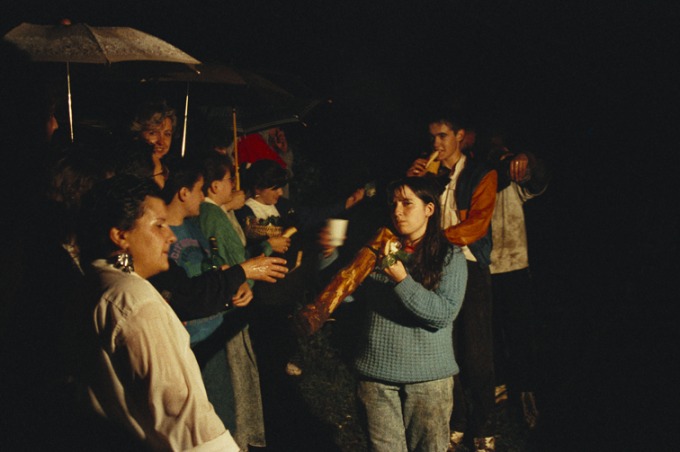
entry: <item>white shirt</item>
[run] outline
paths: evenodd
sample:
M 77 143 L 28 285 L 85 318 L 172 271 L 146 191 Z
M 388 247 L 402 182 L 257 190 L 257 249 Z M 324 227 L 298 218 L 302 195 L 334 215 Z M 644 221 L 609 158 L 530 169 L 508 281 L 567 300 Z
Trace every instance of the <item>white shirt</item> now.
M 511 182 L 510 185 L 497 194 L 492 221 L 492 233 L 493 245 L 491 253 L 490 271 L 492 274 L 503 273 L 523 269 L 529 267 L 527 239 L 523 203 L 535 196 L 515 182 Z
M 91 315 L 92 323 L 91 328 L 97 339 L 87 362 L 92 376 L 87 388 L 91 405 L 100 415 L 126 426 L 154 450 L 239 451 L 238 447 L 209 402 L 196 359 L 189 346 L 189 335 L 169 305 L 149 282 L 135 273 L 126 274 L 101 259 L 92 263 L 99 277 L 101 295 Z
M 462 155 L 451 172 L 450 180 L 440 198 L 440 203 L 442 215 L 441 218 L 441 224 L 442 230 L 460 223 L 460 219 L 458 213 L 455 196 L 455 192 L 457 181 L 465 166 L 466 156 Z M 461 247 L 467 260 L 476 262 L 476 259 L 470 250 L 466 245 Z
M 271 217 L 280 217 L 280 214 L 275 205 L 270 205 L 264 204 L 258 201 L 254 198 L 248 198 L 245 203 L 253 212 L 256 218 L 261 219 L 267 219 Z

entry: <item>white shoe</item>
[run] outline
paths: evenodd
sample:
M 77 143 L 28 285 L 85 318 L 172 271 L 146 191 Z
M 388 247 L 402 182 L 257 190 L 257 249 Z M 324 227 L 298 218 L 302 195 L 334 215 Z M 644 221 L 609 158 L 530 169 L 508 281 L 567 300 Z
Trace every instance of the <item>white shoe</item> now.
M 507 386 L 504 384 L 495 387 L 495 404 L 499 404 L 507 400 L 508 397 Z
M 460 449 L 461 449 L 462 439 L 463 441 L 464 432 L 454 431 L 450 433 L 450 441 L 449 446 L 447 450 L 447 452 L 455 452 Z
M 302 375 L 302 369 L 297 365 L 291 362 L 287 363 L 285 371 L 287 375 L 292 376 L 298 376 Z
M 474 444 L 476 452 L 491 452 L 495 451 L 495 438 L 492 436 L 490 437 L 474 438 Z

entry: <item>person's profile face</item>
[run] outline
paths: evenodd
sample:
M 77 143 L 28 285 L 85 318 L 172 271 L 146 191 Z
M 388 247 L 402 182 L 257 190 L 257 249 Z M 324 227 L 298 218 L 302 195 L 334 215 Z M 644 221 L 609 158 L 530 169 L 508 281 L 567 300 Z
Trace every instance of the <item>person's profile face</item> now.
M 135 270 L 141 277 L 147 278 L 169 269 L 168 252 L 170 246 L 176 239 L 166 222 L 166 205 L 160 198 L 152 197 L 147 197 L 144 202 L 144 214 L 136 220 L 132 228 L 124 233 L 125 239 L 125 250 L 132 256 Z
M 280 187 L 270 187 L 272 188 L 258 189 L 256 190 L 257 194 L 256 198 L 260 202 L 266 205 L 275 205 L 283 194 L 283 189 Z
M 203 190 L 204 178 L 201 176 L 196 182 L 188 193 L 188 194 L 185 200 L 185 207 L 187 212 L 187 216 L 198 216 L 200 213 L 200 204 L 205 200 Z
M 54 133 L 59 127 L 59 125 L 54 113 L 51 113 L 46 123 L 46 142 L 50 142 Z
M 217 199 L 212 199 L 219 204 L 223 204 L 228 202 L 231 198 L 231 196 L 233 189 L 233 182 L 231 173 L 228 169 L 224 176 L 221 180 L 213 182 L 214 188 L 213 192 L 216 198 Z M 211 193 L 211 199 L 213 196 Z

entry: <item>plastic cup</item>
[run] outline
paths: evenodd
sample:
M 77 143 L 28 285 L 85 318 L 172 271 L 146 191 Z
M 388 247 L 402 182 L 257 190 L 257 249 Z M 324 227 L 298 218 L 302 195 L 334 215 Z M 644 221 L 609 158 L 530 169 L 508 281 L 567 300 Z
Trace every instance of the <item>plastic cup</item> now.
M 329 230 L 330 236 L 330 244 L 337 247 L 342 246 L 346 237 L 346 232 L 348 224 L 348 220 L 344 219 L 337 219 L 333 218 L 327 220 L 327 225 Z

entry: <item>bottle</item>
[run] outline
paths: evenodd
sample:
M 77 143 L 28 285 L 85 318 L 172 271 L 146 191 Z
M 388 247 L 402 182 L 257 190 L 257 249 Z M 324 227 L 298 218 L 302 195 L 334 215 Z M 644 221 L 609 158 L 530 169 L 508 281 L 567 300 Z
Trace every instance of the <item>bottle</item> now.
M 222 264 L 221 259 L 219 255 L 219 250 L 216 237 L 212 236 L 208 239 L 210 251 L 210 256 L 207 268 L 206 270 L 211 270 L 215 271 L 220 270 Z

